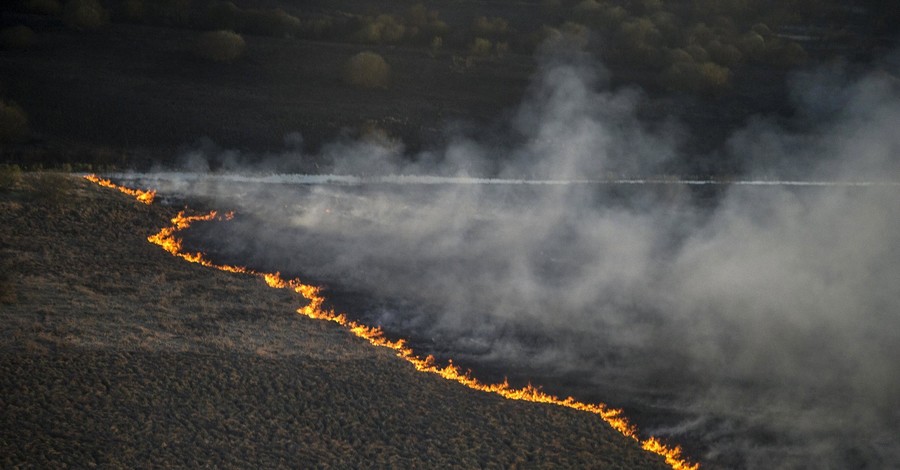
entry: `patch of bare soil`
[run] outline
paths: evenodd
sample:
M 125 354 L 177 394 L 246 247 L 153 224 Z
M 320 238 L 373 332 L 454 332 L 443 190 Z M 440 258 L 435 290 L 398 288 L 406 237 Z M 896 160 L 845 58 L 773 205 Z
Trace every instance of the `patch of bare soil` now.
M 617 433 L 595 416 L 551 406 L 505 400 L 420 373 L 388 351 L 376 349 L 333 324 L 294 315 L 298 299 L 286 291 L 271 290 L 259 279 L 211 270 L 175 259 L 146 241 L 177 209 L 160 205 L 150 206 L 68 175 L 26 175 L 11 187 L 0 188 L 0 254 L 5 274 L 0 279 L 0 465 L 5 469 L 27 464 L 39 467 L 163 467 L 176 466 L 334 468 L 389 467 L 418 468 L 530 467 L 601 468 L 666 468 L 661 458 L 641 450 L 637 443 Z

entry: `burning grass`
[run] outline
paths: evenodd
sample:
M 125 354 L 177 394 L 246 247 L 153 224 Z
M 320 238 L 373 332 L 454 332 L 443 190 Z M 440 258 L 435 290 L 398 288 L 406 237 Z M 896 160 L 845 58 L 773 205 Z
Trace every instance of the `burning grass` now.
M 146 205 L 72 178 L 59 203 L 35 195 L 44 186 L 39 176 L 26 173 L 14 188 L 0 193 L 0 252 L 12 262 L 8 280 L 17 293 L 13 303 L 0 306 L 0 391 L 5 408 L 0 417 L 0 466 L 85 467 L 94 465 L 129 467 L 223 467 L 474 468 L 479 467 L 666 468 L 661 458 L 642 450 L 635 440 L 624 438 L 595 416 L 569 409 L 511 400 L 453 385 L 431 374 L 423 374 L 394 357 L 397 351 L 369 346 L 332 322 L 315 322 L 284 313 L 297 308 L 297 294 L 288 289 L 271 289 L 263 282 L 179 261 L 146 242 L 146 235 L 165 223 L 170 209 L 159 204 Z
M 148 237 L 148 241 L 161 247 L 166 251 L 189 262 L 228 272 L 252 275 L 262 277 L 268 286 L 278 289 L 289 289 L 307 300 L 307 304 L 296 310 L 298 314 L 314 319 L 335 322 L 373 345 L 394 351 L 397 356 L 410 363 L 419 371 L 437 375 L 445 379 L 457 382 L 471 389 L 495 394 L 508 399 L 555 405 L 595 414 L 624 436 L 639 442 L 644 450 L 663 456 L 673 469 L 698 469 L 700 465 L 688 462 L 683 456 L 680 447 L 667 445 L 654 436 L 642 440 L 639 436 L 637 429 L 624 417 L 621 410 L 612 408 L 602 403 L 594 404 L 580 402 L 572 397 L 562 399 L 548 394 L 529 384 L 523 388 L 513 388 L 506 381 L 496 384 L 484 384 L 452 363 L 445 366 L 436 364 L 433 355 L 422 358 L 416 355 L 403 339 L 389 340 L 380 328 L 368 326 L 351 320 L 344 314 L 325 307 L 325 299 L 318 287 L 304 284 L 298 279 L 285 280 L 277 273 L 262 273 L 240 266 L 215 264 L 202 253 L 185 251 L 176 233 L 190 227 L 192 223 L 219 220 L 230 220 L 233 215 L 229 213 L 222 218 L 214 211 L 203 215 L 187 216 L 182 210 L 171 220 L 172 225 L 161 229 L 157 234 Z M 112 185 L 112 187 L 126 193 L 133 190 Z M 145 192 L 136 190 L 138 200 Z

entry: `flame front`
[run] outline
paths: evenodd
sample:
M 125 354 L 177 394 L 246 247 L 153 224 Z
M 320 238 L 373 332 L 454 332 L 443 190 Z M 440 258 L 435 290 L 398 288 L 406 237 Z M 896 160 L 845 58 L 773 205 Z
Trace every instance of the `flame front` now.
M 224 271 L 251 275 L 261 277 L 268 286 L 279 289 L 290 289 L 308 301 L 306 305 L 297 309 L 297 313 L 310 318 L 334 322 L 375 346 L 388 348 L 396 352 L 397 356 L 412 364 L 419 371 L 435 374 L 473 389 L 499 395 L 508 399 L 551 404 L 596 414 L 621 434 L 639 442 L 644 450 L 664 457 L 667 464 L 677 470 L 698 470 L 701 465 L 688 461 L 683 455 L 680 446 L 669 447 L 653 436 L 643 440 L 639 437 L 637 428 L 629 422 L 620 409 L 612 408 L 602 403 L 593 404 L 580 402 L 571 396 L 563 399 L 549 394 L 530 384 L 522 388 L 514 388 L 506 381 L 495 384 L 486 384 L 473 377 L 469 371 L 464 371 L 450 361 L 447 366 L 439 366 L 431 354 L 423 358 L 416 355 L 403 339 L 391 340 L 385 336 L 381 328 L 368 326 L 352 320 L 345 315 L 325 306 L 325 299 L 319 287 L 304 284 L 297 279 L 283 279 L 279 273 L 264 273 L 240 266 L 214 264 L 201 252 L 185 252 L 181 239 L 176 237 L 176 233 L 190 227 L 193 222 L 231 220 L 234 214 L 230 212 L 220 217 L 215 210 L 203 215 L 187 216 L 182 210 L 171 220 L 172 226 L 163 228 L 157 233 L 148 237 L 148 241 L 159 246 L 171 254 L 192 263 Z M 85 178 L 102 186 L 109 187 L 133 196 L 149 205 L 157 192 L 136 190 L 122 187 L 89 174 Z M 149 201 L 144 199 L 149 194 Z
M 146 191 L 138 189 L 132 189 L 114 184 L 109 180 L 100 178 L 94 174 L 84 175 L 84 178 L 101 186 L 116 189 L 121 192 L 134 197 L 139 201 L 145 204 L 151 205 L 156 195 L 156 190 L 148 190 Z

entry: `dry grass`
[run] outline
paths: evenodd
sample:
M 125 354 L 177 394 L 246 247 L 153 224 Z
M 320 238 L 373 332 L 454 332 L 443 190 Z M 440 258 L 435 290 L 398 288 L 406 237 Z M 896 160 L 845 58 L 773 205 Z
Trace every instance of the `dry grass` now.
M 0 391 L 5 411 L 0 416 L 0 467 L 9 468 L 25 465 L 41 467 L 126 467 L 405 468 L 547 467 L 570 468 L 665 468 L 659 460 L 617 434 L 593 415 L 548 406 L 504 400 L 419 373 L 387 351 L 374 349 L 333 324 L 308 320 L 292 313 L 299 300 L 284 291 L 273 291 L 256 279 L 211 270 L 179 261 L 146 242 L 146 235 L 165 223 L 172 208 L 143 205 L 118 193 L 73 178 L 64 204 L 50 204 L 36 194 L 44 185 L 36 175 L 26 174 L 15 191 L 0 193 L 0 236 L 4 258 L 12 260 L 17 300 L 0 306 Z

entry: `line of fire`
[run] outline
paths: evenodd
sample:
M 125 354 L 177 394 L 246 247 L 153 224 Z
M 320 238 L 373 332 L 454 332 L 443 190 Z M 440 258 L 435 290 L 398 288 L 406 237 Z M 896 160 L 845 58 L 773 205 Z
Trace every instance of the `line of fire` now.
M 664 457 L 667 464 L 676 470 L 699 470 L 699 463 L 691 462 L 684 456 L 680 446 L 667 444 L 653 436 L 641 438 L 637 429 L 623 414 L 622 410 L 599 403 L 594 404 L 581 402 L 572 397 L 563 399 L 549 394 L 530 384 L 522 388 L 514 388 L 506 382 L 486 384 L 473 377 L 470 371 L 464 371 L 450 361 L 442 367 L 431 354 L 423 358 L 417 355 L 403 339 L 391 340 L 387 338 L 381 328 L 365 325 L 350 319 L 345 315 L 325 306 L 326 300 L 319 287 L 305 284 L 297 279 L 285 279 L 278 273 L 259 272 L 243 266 L 216 264 L 201 252 L 188 252 L 183 248 L 182 241 L 176 234 L 188 228 L 195 222 L 226 221 L 233 217 L 233 213 L 219 214 L 215 211 L 197 215 L 186 215 L 185 211 L 180 211 L 171 219 L 172 225 L 161 229 L 158 233 L 149 236 L 147 240 L 173 255 L 186 261 L 222 271 L 244 274 L 262 278 L 268 286 L 278 289 L 290 289 L 308 302 L 295 311 L 309 318 L 334 322 L 375 346 L 388 348 L 396 352 L 396 356 L 410 363 L 419 371 L 434 374 L 472 389 L 495 394 L 508 399 L 550 404 L 575 409 L 597 415 L 622 435 L 639 442 L 644 450 Z M 152 204 L 157 191 L 126 188 L 92 174 L 83 177 L 101 186 L 117 190 L 133 197 L 145 204 Z

